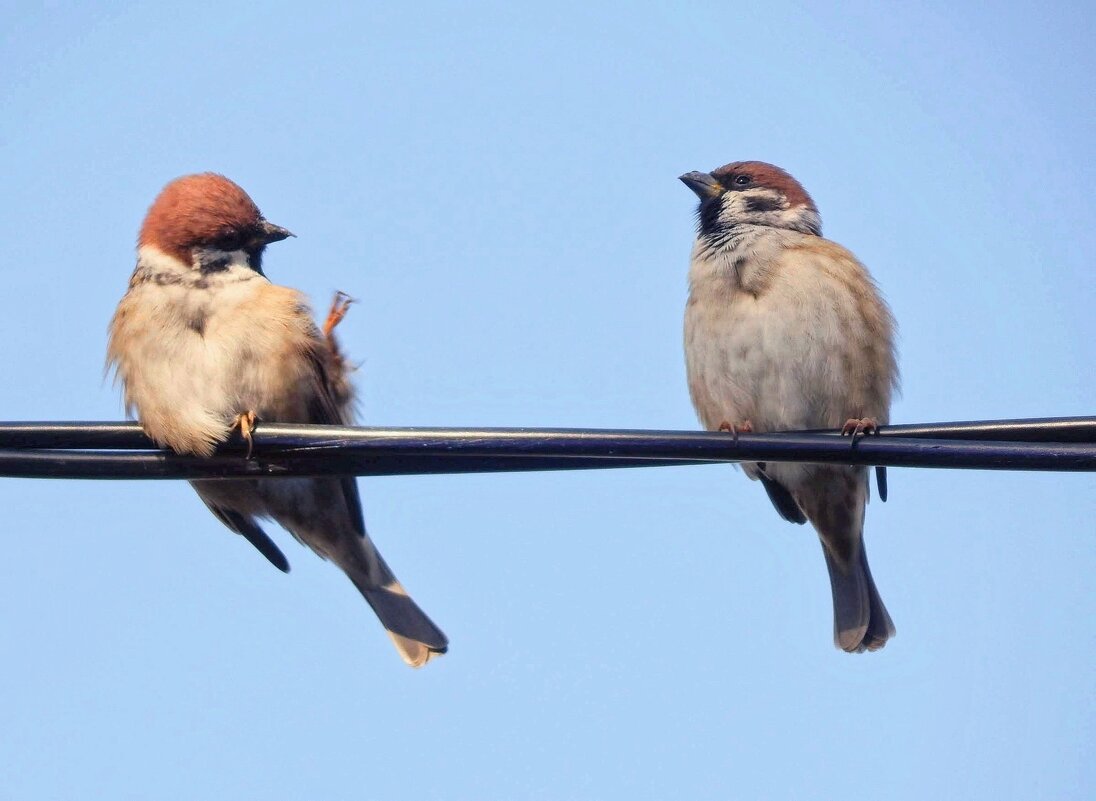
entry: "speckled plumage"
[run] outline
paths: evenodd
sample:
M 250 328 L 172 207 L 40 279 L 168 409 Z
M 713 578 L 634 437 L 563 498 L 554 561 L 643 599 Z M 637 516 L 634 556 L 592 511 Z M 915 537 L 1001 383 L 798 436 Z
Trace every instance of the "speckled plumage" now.
M 265 245 L 291 234 L 266 222 L 244 191 L 223 176 L 206 174 L 181 178 L 169 184 L 151 207 L 140 233 L 137 266 L 111 323 L 108 357 L 124 387 L 126 405 L 154 441 L 177 452 L 206 456 L 227 439 L 241 414 L 253 413 L 261 421 L 342 424 L 352 423 L 352 392 L 346 364 L 334 341 L 318 330 L 303 294 L 271 283 L 260 270 Z M 447 648 L 447 638 L 408 596 L 366 534 L 356 483 L 352 477 L 191 482 L 201 498 L 222 523 L 245 537 L 280 569 L 289 570 L 285 558 L 255 520 L 271 517 L 319 555 L 339 565 L 371 605 L 406 662 L 418 667 Z
M 685 351 L 690 394 L 702 424 L 709 429 L 749 422 L 754 432 L 840 427 L 851 418 L 872 418 L 880 424 L 888 423 L 891 394 L 897 384 L 892 317 L 865 267 L 846 249 L 821 237 L 820 219 L 813 202 L 796 180 L 779 168 L 759 162 L 734 162 L 710 174 L 691 173 L 681 178 L 700 196 L 699 229 L 689 272 L 690 291 L 685 316 Z M 868 473 L 864 467 L 777 463 L 741 465 L 750 478 L 762 479 L 779 513 L 791 522 L 811 521 L 821 539 L 832 585 L 835 617 L 835 642 L 847 652 L 881 648 L 895 630 L 872 580 L 862 541 L 864 510 L 868 495 Z

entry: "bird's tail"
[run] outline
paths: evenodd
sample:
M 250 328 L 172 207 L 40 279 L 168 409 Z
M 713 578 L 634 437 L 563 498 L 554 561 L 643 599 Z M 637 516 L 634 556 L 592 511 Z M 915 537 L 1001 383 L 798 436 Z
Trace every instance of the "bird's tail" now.
M 378 553 L 380 581 L 370 579 L 366 571 L 347 571 L 348 575 L 376 614 L 404 661 L 413 667 L 421 667 L 434 657 L 447 652 L 448 638 L 413 600 L 392 573 Z
M 404 661 L 413 667 L 421 667 L 437 655 L 444 654 L 448 649 L 448 638 L 413 601 L 397 580 L 382 587 L 370 587 L 357 584 L 359 590 L 377 615 Z
M 862 539 L 856 553 L 847 565 L 840 564 L 823 542 L 823 548 L 830 579 L 834 611 L 834 636 L 836 645 L 844 651 L 853 653 L 879 650 L 896 632 L 892 620 L 884 605 L 872 578 Z

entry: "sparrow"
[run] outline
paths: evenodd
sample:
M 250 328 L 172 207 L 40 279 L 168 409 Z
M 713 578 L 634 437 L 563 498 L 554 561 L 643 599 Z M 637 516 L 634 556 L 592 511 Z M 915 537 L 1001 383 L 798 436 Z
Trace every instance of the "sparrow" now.
M 857 438 L 888 422 L 891 397 L 898 385 L 893 318 L 867 269 L 845 248 L 822 237 L 819 211 L 800 183 L 780 167 L 757 161 L 733 162 L 708 173 L 693 171 L 679 177 L 699 198 L 696 239 L 692 250 L 684 325 L 684 344 L 690 397 L 704 428 L 738 433 L 829 428 Z M 869 480 L 866 466 L 749 462 L 741 464 L 748 477 L 761 482 L 779 515 L 798 525 L 810 521 L 820 538 L 832 590 L 835 644 L 848 653 L 882 648 L 896 631 L 871 576 L 862 535 Z M 880 472 L 880 495 L 885 498 L 885 480 Z
M 294 235 L 268 221 L 242 187 L 217 173 L 182 176 L 168 184 L 150 206 L 139 232 L 136 267 L 109 326 L 108 363 L 123 386 L 127 413 L 135 415 L 146 434 L 158 445 L 182 454 L 207 457 L 238 427 L 249 444 L 256 421 L 351 425 L 353 391 L 348 375 L 350 369 L 332 334 L 350 301 L 338 294 L 322 331 L 315 324 L 306 296 L 293 289 L 272 283 L 264 274 L 262 260 L 266 246 Z M 405 662 L 417 668 L 447 649 L 447 637 L 411 599 L 368 537 L 354 477 L 227 480 L 197 480 L 190 482 L 211 512 L 229 529 L 241 535 L 281 571 L 289 572 L 288 560 L 258 524 L 256 519 L 271 518 L 321 557 L 330 560 L 344 572 L 373 609 Z

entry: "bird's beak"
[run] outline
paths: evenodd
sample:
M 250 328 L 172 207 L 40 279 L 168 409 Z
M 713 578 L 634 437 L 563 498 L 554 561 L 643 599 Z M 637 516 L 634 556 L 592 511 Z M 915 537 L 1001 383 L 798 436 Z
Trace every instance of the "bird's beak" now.
M 295 235 L 285 228 L 272 224 L 264 219 L 260 225 L 261 236 L 264 244 L 268 244 L 283 240 L 289 237 L 295 237 Z
M 679 179 L 695 193 L 702 201 L 717 197 L 724 192 L 724 187 L 710 174 L 697 171 L 693 171 L 680 176 Z

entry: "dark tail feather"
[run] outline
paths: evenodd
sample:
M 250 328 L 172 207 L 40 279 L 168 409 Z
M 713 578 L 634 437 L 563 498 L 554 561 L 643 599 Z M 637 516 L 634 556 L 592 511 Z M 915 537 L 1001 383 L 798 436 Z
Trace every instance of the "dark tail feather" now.
M 842 566 L 822 544 L 830 579 L 834 610 L 834 635 L 836 646 L 849 653 L 879 650 L 895 632 L 893 623 L 884 605 L 872 578 L 868 564 L 865 550 L 861 541 L 858 555 L 848 567 Z
M 192 482 L 198 492 L 199 496 L 214 515 L 231 530 L 241 535 L 277 568 L 283 572 L 288 573 L 290 569 L 289 563 L 281 551 L 257 523 L 250 517 L 228 508 L 218 506 L 207 499 L 202 493 L 197 482 Z
M 351 575 L 351 579 L 374 611 L 405 662 L 413 667 L 422 667 L 434 656 L 446 653 L 448 649 L 448 638 L 415 603 L 396 579 L 385 569 L 389 580 L 380 587 Z
M 807 523 L 807 517 L 789 491 L 782 485 L 764 473 L 764 468 L 759 465 L 760 469 L 759 476 L 770 500 L 780 516 L 786 521 L 798 524 L 803 524 Z
M 870 621 L 862 645 L 867 651 L 875 651 L 881 649 L 889 639 L 895 636 L 896 628 L 879 594 L 872 577 L 863 543 L 861 541 L 860 560 L 866 578 L 869 591 L 870 611 Z

